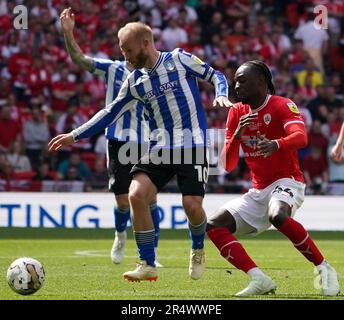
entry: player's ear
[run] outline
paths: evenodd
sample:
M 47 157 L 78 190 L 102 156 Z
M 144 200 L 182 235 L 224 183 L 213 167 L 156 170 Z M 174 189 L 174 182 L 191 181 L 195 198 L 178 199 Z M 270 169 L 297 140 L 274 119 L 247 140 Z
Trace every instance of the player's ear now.
M 150 43 L 148 39 L 144 38 L 142 42 L 144 48 L 148 48 L 148 47 Z

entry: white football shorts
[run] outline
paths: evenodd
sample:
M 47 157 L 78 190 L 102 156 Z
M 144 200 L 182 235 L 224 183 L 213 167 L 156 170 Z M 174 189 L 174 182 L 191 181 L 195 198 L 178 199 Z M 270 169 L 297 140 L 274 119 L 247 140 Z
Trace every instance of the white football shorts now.
M 260 190 L 252 188 L 240 198 L 225 203 L 221 208 L 224 208 L 232 214 L 236 222 L 236 230 L 235 235 L 249 235 L 254 236 L 270 228 L 271 224 L 269 221 L 268 212 L 269 204 L 274 201 L 282 201 L 287 203 L 292 209 L 291 216 L 294 216 L 296 211 L 302 204 L 304 200 L 305 184 L 289 178 L 281 178 L 265 188 Z

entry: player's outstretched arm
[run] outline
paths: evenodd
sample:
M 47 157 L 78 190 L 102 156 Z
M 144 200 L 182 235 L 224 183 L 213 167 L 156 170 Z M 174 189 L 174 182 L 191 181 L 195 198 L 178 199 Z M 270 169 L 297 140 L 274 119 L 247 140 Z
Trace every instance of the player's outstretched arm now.
M 208 64 L 204 62 L 194 55 L 183 50 L 179 48 L 179 58 L 184 67 L 189 74 L 207 81 L 213 84 L 215 88 L 215 95 L 216 97 L 213 102 L 213 106 L 228 107 L 232 107 L 233 105 L 228 99 L 228 83 L 224 74 L 219 71 L 214 69 Z
M 74 143 L 75 141 L 72 134 L 70 133 L 66 133 L 68 134 L 61 134 L 53 138 L 48 144 L 48 152 L 57 151 L 60 149 L 64 146 L 70 145 Z
M 66 48 L 73 62 L 83 69 L 88 71 L 93 72 L 95 68 L 94 61 L 89 57 L 83 54 L 83 53 L 79 46 L 75 40 L 73 33 L 74 28 L 75 24 L 75 16 L 72 12 L 70 8 L 63 10 L 60 16 L 60 20 L 65 42 Z

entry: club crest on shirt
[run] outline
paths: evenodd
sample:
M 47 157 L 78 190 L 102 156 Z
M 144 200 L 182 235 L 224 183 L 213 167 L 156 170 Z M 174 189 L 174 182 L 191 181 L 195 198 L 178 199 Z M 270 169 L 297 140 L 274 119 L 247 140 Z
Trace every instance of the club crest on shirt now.
M 288 108 L 294 113 L 298 114 L 300 113 L 295 103 L 291 102 L 289 103 L 287 103 Z
M 174 64 L 173 60 L 168 60 L 163 62 L 164 66 L 168 72 L 174 71 L 176 69 L 175 62 Z
M 270 125 L 269 124 L 271 121 L 271 115 L 268 113 L 263 116 L 263 120 L 266 125 Z

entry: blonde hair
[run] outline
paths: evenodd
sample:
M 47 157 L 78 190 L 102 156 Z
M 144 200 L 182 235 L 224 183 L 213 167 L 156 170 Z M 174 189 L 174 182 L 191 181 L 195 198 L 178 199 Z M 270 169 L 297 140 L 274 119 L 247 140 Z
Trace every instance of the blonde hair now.
M 143 40 L 147 39 L 153 43 L 153 36 L 152 29 L 147 25 L 141 22 L 130 22 L 132 23 L 128 23 L 118 31 L 118 38 L 123 38 L 123 37 L 131 35 L 137 38 L 139 38 Z

